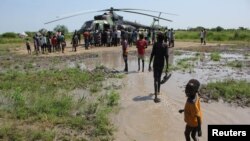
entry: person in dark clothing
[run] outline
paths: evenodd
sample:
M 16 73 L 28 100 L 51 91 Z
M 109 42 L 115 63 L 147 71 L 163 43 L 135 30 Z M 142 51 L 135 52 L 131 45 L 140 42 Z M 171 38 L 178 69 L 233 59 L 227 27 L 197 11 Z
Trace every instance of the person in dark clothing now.
M 156 44 L 154 43 L 150 59 L 149 66 L 149 71 L 151 71 L 151 63 L 154 58 L 153 64 L 154 82 L 155 97 L 154 100 L 156 103 L 161 101 L 160 100 L 157 96 L 160 92 L 160 87 L 161 77 L 164 66 L 164 57 L 166 62 L 167 67 L 165 68 L 168 68 L 168 45 L 163 43 L 164 37 L 162 33 L 160 32 L 158 35 Z M 166 72 L 167 74 L 167 69 Z
M 81 42 L 81 36 L 80 32 L 77 32 L 78 42 L 79 45 Z
M 72 39 L 72 42 L 73 46 L 72 51 L 76 51 L 75 52 L 77 51 L 77 47 L 79 43 L 79 40 L 77 34 L 75 34 Z
M 125 65 L 124 71 L 127 72 L 128 72 L 128 42 L 126 38 L 124 37 L 122 37 L 121 46 L 122 44 L 122 52 L 123 58 Z
M 85 49 L 88 49 L 89 45 L 91 41 L 90 34 L 90 32 L 88 30 L 83 33 L 84 39 Z

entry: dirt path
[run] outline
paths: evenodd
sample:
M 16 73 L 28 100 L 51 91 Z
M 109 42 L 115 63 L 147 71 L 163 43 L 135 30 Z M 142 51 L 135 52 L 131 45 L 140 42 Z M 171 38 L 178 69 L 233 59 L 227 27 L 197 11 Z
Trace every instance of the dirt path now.
M 121 93 L 121 110 L 114 119 L 114 122 L 118 129 L 116 136 L 116 141 L 164 141 L 168 140 L 175 141 L 184 141 L 184 132 L 185 124 L 183 120 L 183 114 L 179 114 L 178 110 L 184 107 L 185 102 L 186 98 L 183 91 L 184 88 L 178 87 L 183 84 L 177 78 L 173 75 L 169 81 L 163 85 L 162 84 L 160 99 L 161 97 L 161 102 L 156 105 L 153 101 L 153 80 L 152 73 L 147 72 L 143 73 L 132 73 L 128 75 L 124 80 L 125 86 Z M 200 141 L 207 141 L 207 124 L 250 124 L 250 108 L 238 108 L 230 106 L 224 103 L 202 103 L 202 107 L 204 116 L 204 121 L 202 125 L 203 135 L 200 139 Z

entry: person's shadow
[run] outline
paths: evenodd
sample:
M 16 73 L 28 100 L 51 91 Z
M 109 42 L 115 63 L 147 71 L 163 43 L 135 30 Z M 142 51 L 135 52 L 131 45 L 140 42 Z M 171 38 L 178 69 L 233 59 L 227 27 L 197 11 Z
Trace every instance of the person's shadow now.
M 147 96 L 137 96 L 133 98 L 133 101 L 137 101 L 135 102 L 140 101 L 155 100 L 153 98 L 154 94 L 152 93 L 151 93 Z

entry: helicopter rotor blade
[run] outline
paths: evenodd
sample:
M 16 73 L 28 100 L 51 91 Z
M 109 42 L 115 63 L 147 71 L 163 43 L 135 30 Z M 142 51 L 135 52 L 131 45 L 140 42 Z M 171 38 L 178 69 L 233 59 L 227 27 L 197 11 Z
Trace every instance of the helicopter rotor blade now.
M 167 21 L 172 22 L 172 20 L 167 19 L 160 17 L 159 17 L 152 15 L 138 12 L 125 10 L 123 10 L 119 12 L 124 12 L 136 14 L 147 16 L 159 19 Z
M 169 15 L 178 16 L 178 15 L 173 13 L 169 13 L 158 11 L 151 10 L 141 9 L 125 8 L 122 9 L 116 9 L 114 10 L 121 11 L 128 11 L 126 10 L 132 11 L 130 10 L 134 11 L 132 10 L 143 11 L 147 12 L 160 13 Z
M 60 17 L 54 20 L 49 21 L 43 24 L 47 24 L 62 20 L 67 19 L 73 17 L 80 16 L 81 15 L 93 13 L 98 12 L 102 12 L 100 11 L 90 11 L 86 12 L 87 11 L 83 12 L 80 12 L 66 16 L 64 16 L 60 18 Z

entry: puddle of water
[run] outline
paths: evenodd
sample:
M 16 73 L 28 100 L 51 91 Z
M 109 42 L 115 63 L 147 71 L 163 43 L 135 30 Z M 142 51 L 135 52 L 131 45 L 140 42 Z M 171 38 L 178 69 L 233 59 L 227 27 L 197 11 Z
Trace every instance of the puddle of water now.
M 200 58 L 196 61 L 193 62 L 194 68 L 190 70 L 186 70 L 185 72 L 181 71 L 174 71 L 172 77 L 177 77 L 179 81 L 186 82 L 191 78 L 195 78 L 199 80 L 203 83 L 207 83 L 211 81 L 218 81 L 226 79 L 230 79 L 245 80 L 250 81 L 249 69 L 248 67 L 244 68 L 232 68 L 227 66 L 227 62 L 236 60 L 240 61 L 244 61 L 248 60 L 243 54 L 235 53 L 236 54 L 230 53 L 221 53 L 221 60 L 217 62 L 210 60 L 210 53 L 203 53 L 205 59 L 201 61 Z M 124 64 L 121 53 L 98 53 L 98 57 L 92 58 L 88 58 L 81 60 L 77 62 L 81 69 L 87 69 L 91 70 L 95 68 L 95 67 L 99 65 L 103 65 L 109 68 L 114 69 L 121 71 L 124 69 Z M 180 55 L 175 55 L 171 49 L 170 52 L 170 64 L 176 64 L 179 60 L 192 57 L 196 57 L 197 52 L 184 51 L 180 51 L 183 53 Z M 129 68 L 129 72 L 136 72 L 138 68 L 138 63 L 136 55 L 129 55 L 128 60 Z M 145 60 L 145 72 L 148 68 L 149 59 L 150 55 L 147 55 Z M 69 62 L 69 67 L 77 67 L 76 63 Z

